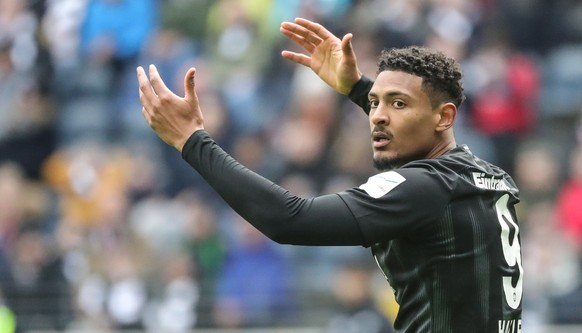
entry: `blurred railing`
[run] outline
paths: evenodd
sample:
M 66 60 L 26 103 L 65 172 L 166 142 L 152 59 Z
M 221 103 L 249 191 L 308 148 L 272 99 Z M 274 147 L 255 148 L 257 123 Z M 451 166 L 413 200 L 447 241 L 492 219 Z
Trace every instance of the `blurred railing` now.
M 561 326 L 549 326 L 539 332 L 541 333 L 578 333 L 582 332 L 582 325 L 563 325 Z
M 187 333 L 323 333 L 323 329 L 319 328 L 305 328 L 258 328 L 236 329 L 197 329 Z M 150 331 L 109 331 L 77 330 L 71 331 L 64 331 L 67 333 L 147 333 Z M 35 331 L 29 333 L 64 333 L 57 331 Z
M 321 328 L 305 327 L 296 327 L 292 328 L 261 328 L 239 329 L 197 329 L 189 332 L 192 333 L 322 333 L 325 331 Z M 536 329 L 530 332 L 523 332 L 526 333 L 582 333 L 582 325 L 556 325 L 554 326 L 546 326 L 542 328 Z M 128 330 L 113 332 L 115 331 L 87 330 L 72 330 L 65 333 L 148 333 L 148 331 L 126 331 Z M 30 333 L 62 333 L 64 332 L 50 331 L 46 331 L 35 331 Z

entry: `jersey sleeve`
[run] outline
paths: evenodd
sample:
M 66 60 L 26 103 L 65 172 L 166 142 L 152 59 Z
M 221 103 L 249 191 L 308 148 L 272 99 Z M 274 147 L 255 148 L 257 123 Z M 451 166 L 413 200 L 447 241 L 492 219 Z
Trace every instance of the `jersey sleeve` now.
M 438 172 L 430 168 L 403 168 L 396 171 L 389 171 L 375 175 L 358 188 L 350 189 L 339 194 L 346 203 L 359 224 L 365 239 L 366 246 L 405 236 L 411 233 L 427 228 L 438 219 L 453 193 L 455 184 L 455 175 L 449 175 Z
M 182 156 L 208 183 L 226 202 L 233 210 L 267 236 L 278 243 L 301 245 L 363 245 L 364 240 L 358 224 L 348 207 L 338 194 L 332 194 L 311 198 L 304 198 L 293 195 L 285 189 L 245 167 L 221 149 L 203 129 L 194 133 L 187 141 L 182 151 Z
M 351 101 L 361 107 L 366 114 L 369 114 L 370 110 L 370 106 L 368 96 L 374 82 L 365 76 L 362 76 L 358 82 L 354 86 L 348 95 Z

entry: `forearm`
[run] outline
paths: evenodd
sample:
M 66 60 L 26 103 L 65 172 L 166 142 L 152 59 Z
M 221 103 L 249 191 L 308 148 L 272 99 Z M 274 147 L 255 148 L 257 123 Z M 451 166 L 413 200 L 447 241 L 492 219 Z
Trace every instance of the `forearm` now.
M 187 141 L 182 151 L 182 156 L 237 213 L 274 241 L 281 243 L 304 245 L 363 245 L 364 241 L 357 223 L 347 206 L 339 196 L 335 194 L 308 199 L 297 197 L 278 185 L 246 168 L 221 149 L 205 131 L 197 131 Z
M 348 96 L 350 100 L 362 108 L 366 114 L 369 114 L 370 108 L 369 103 L 368 94 L 374 82 L 365 76 L 362 76 L 360 80 L 353 86 Z

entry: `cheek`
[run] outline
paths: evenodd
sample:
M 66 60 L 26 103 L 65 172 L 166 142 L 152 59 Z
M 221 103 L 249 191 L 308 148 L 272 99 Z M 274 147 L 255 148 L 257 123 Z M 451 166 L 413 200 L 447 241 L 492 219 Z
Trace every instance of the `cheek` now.
M 420 116 L 416 115 L 404 120 L 402 124 L 400 132 L 407 145 L 412 146 L 421 146 L 427 144 L 428 142 L 432 142 L 434 132 L 432 128 L 432 124 L 431 120 Z
M 423 123 L 423 118 L 419 115 L 416 113 L 412 114 L 410 114 L 405 117 L 400 118 L 399 120 L 399 124 L 398 124 L 402 132 L 410 135 L 411 134 L 417 132 L 421 132 L 423 126 L 427 126 Z

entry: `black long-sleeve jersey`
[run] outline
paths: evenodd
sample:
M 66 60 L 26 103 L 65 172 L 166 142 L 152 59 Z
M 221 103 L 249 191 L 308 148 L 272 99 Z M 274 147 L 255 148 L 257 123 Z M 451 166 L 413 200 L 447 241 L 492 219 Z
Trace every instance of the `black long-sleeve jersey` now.
M 460 146 L 437 158 L 413 161 L 397 169 L 372 176 L 364 185 L 341 192 L 312 198 L 301 198 L 246 168 L 223 151 L 204 130 L 194 133 L 183 147 L 182 156 L 225 200 L 239 214 L 270 238 L 280 243 L 303 245 L 357 245 L 370 247 L 377 262 L 393 289 L 400 307 L 394 327 L 403 332 L 521 332 L 522 270 L 519 232 L 514 206 L 518 201 L 518 191 L 511 177 L 500 169 L 474 156 L 466 146 Z

